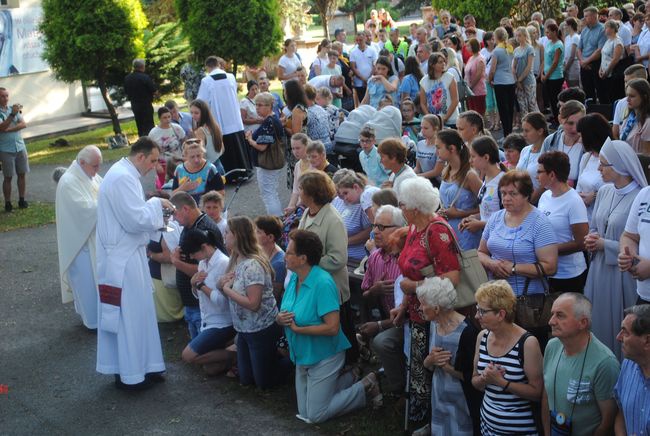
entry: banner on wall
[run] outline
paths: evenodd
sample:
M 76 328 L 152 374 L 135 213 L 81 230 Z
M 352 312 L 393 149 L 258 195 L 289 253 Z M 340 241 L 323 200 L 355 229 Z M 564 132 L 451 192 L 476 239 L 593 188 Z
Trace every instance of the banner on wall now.
M 38 28 L 42 17 L 42 10 L 39 6 L 30 8 L 0 9 L 0 77 L 6 77 L 12 75 L 40 72 L 49 70 L 49 66 L 42 56 L 44 45 L 42 35 Z

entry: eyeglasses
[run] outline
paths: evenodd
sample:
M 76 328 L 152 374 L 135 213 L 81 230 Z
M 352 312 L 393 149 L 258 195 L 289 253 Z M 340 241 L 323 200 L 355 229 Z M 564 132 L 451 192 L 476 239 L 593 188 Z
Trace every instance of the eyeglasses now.
M 394 225 L 387 225 L 377 224 L 373 224 L 372 227 L 375 228 L 381 232 L 388 228 L 394 228 L 398 226 Z
M 360 143 L 364 143 L 368 144 L 369 143 L 373 143 L 374 141 L 373 139 L 365 138 L 360 138 L 359 141 Z
M 255 106 L 257 107 L 266 106 L 270 106 L 269 104 L 261 103 L 256 103 Z
M 476 308 L 478 316 L 481 317 L 486 316 L 484 315 L 490 312 L 498 312 L 498 310 L 494 309 L 486 309 L 479 307 L 481 306 L 476 305 Z
M 614 165 L 612 164 L 606 164 L 601 161 L 599 161 L 599 165 L 597 165 L 601 168 L 611 167 Z

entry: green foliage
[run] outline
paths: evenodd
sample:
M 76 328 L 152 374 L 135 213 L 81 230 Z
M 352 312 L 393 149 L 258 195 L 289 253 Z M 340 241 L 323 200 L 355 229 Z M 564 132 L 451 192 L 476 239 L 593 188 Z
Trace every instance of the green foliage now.
M 178 91 L 181 87 L 180 70 L 183 64 L 188 61 L 192 53 L 188 40 L 182 35 L 180 25 L 177 23 L 170 22 L 156 26 L 151 30 L 145 30 L 144 35 L 145 58 L 147 62 L 147 71 L 159 88 L 160 94 L 166 94 Z
M 97 82 L 106 80 L 110 71 L 129 71 L 132 59 L 144 54 L 142 32 L 148 23 L 138 0 L 42 0 L 43 20 L 40 27 L 45 43 L 43 57 L 48 62 L 58 79 L 67 82 L 79 80 L 87 82 Z
M 280 9 L 278 0 L 248 0 L 244 1 L 222 0 L 176 0 L 176 8 L 184 31 L 196 56 L 201 60 L 210 55 L 217 55 L 236 65 L 241 64 L 258 65 L 265 56 L 277 54 L 284 34 L 280 26 Z
M 503 17 L 509 17 L 512 9 L 518 4 L 518 0 L 433 0 L 432 2 L 434 9 L 445 9 L 450 10 L 451 14 L 462 18 L 466 14 L 472 14 L 476 17 L 478 26 L 484 29 L 493 29 L 499 26 L 499 20 Z
M 310 9 L 307 0 L 279 0 L 280 9 L 282 18 L 289 21 L 291 25 L 291 28 L 294 34 L 298 34 L 303 26 L 306 28 L 308 26 L 312 23 L 312 16 L 306 12 Z
M 146 2 L 144 9 L 146 15 L 150 25 L 150 28 L 154 28 L 158 25 L 177 21 L 177 16 L 174 4 L 174 0 L 154 0 Z

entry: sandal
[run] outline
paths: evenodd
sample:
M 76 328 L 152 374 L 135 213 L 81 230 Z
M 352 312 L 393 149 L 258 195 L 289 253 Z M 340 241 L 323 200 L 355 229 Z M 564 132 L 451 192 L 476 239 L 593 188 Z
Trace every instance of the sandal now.
M 375 372 L 371 372 L 362 380 L 366 389 L 366 393 L 370 399 L 373 409 L 377 409 L 383 405 L 383 395 L 381 391 L 377 374 Z

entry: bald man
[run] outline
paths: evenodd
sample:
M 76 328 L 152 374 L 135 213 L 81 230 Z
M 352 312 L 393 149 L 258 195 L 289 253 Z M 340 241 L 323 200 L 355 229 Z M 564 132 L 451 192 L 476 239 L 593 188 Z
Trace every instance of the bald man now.
M 89 329 L 97 329 L 98 296 L 95 264 L 95 229 L 97 218 L 97 201 L 99 188 L 102 178 L 98 173 L 102 160 L 101 151 L 95 146 L 86 146 L 79 153 L 76 158 L 58 181 L 55 204 L 56 214 L 58 251 L 62 299 L 63 303 L 74 302 L 76 312 L 80 315 L 83 324 Z

